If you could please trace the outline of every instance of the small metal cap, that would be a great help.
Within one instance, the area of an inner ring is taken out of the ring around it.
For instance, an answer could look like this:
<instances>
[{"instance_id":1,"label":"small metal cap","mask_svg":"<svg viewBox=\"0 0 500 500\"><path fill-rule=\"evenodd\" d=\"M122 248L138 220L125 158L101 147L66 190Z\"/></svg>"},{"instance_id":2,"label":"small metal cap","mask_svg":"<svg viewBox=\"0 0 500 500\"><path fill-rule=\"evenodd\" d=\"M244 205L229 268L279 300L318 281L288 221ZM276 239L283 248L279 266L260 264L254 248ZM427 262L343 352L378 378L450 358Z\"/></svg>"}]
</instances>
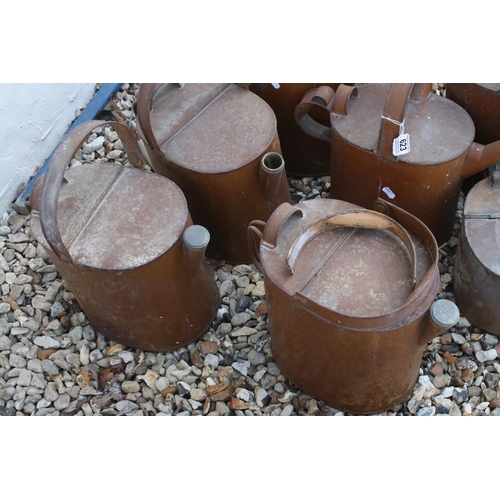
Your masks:
<instances>
[{"instance_id":1,"label":"small metal cap","mask_svg":"<svg viewBox=\"0 0 500 500\"><path fill-rule=\"evenodd\" d=\"M183 234L183 240L185 244L189 249L197 251L198 250L202 250L206 248L210 240L210 234L208 230L204 227L199 225L192 225L185 230Z\"/></svg>"},{"instance_id":2,"label":"small metal cap","mask_svg":"<svg viewBox=\"0 0 500 500\"><path fill-rule=\"evenodd\" d=\"M434 324L445 329L448 329L455 325L458 321L460 316L459 310L455 303L445 299L439 299L432 304L430 311L431 319Z\"/></svg>"}]
</instances>

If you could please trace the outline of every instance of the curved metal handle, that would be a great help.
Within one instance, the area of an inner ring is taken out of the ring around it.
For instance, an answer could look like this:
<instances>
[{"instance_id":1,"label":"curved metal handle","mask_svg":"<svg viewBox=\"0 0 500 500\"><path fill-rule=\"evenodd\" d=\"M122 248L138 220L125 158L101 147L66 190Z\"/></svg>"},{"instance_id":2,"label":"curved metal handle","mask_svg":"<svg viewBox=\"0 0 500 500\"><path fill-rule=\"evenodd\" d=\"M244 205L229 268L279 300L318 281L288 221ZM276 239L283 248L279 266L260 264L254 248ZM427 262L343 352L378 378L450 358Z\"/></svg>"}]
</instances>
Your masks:
<instances>
[{"instance_id":1,"label":"curved metal handle","mask_svg":"<svg viewBox=\"0 0 500 500\"><path fill-rule=\"evenodd\" d=\"M335 93L333 89L327 86L322 86L306 91L301 101L296 107L294 113L295 120L298 126L305 132L313 137L327 142L331 142L331 131L330 127L325 126L315 121L308 113L312 106L316 106L326 110L330 113Z\"/></svg>"},{"instance_id":2,"label":"curved metal handle","mask_svg":"<svg viewBox=\"0 0 500 500\"><path fill-rule=\"evenodd\" d=\"M143 83L140 88L136 103L137 119L141 130L147 142L150 146L154 153L161 161L165 160L164 155L157 142L153 133L151 124L150 113L152 110L153 99L156 93L165 83ZM183 88L184 84L178 84L181 89Z\"/></svg>"},{"instance_id":3,"label":"curved metal handle","mask_svg":"<svg viewBox=\"0 0 500 500\"><path fill-rule=\"evenodd\" d=\"M274 211L267 223L261 221L255 220L250 223L247 229L248 239L250 247L250 251L254 263L258 270L264 274L263 266L261 262L259 249L261 245L271 249L276 247L278 236L283 225L293 214L303 216L302 210L286 202L284 202ZM259 239L259 245L255 240L256 235ZM261 231L255 226L259 226L263 229Z\"/></svg>"},{"instance_id":4,"label":"curved metal handle","mask_svg":"<svg viewBox=\"0 0 500 500\"><path fill-rule=\"evenodd\" d=\"M261 274L265 274L263 268L260 258L260 253L259 248L263 237L263 233L266 224L263 221L255 220L251 221L247 229L248 240L251 257L254 264ZM260 226L262 229L262 231L257 227L255 226ZM255 237L259 238L257 243Z\"/></svg>"},{"instance_id":5,"label":"curved metal handle","mask_svg":"<svg viewBox=\"0 0 500 500\"><path fill-rule=\"evenodd\" d=\"M109 125L115 129L121 140L130 162L137 167L142 167L145 162L133 131L120 123L96 120L83 123L69 132L63 139L53 154L44 177L40 195L39 213L42 230L48 244L61 261L69 263L74 262L62 240L57 223L57 210L60 187L67 167L76 152L82 145L88 135L98 126Z\"/></svg>"},{"instance_id":6,"label":"curved metal handle","mask_svg":"<svg viewBox=\"0 0 500 500\"><path fill-rule=\"evenodd\" d=\"M321 233L336 227L341 227L382 230L388 231L392 233L400 239L409 251L411 260L413 289L416 283L417 263L415 248L409 235L405 229L398 223L389 217L381 213L362 209L345 211L323 219L314 224L297 236L290 248L287 258L287 263L291 273L294 274L294 267L300 253L309 241Z\"/></svg>"},{"instance_id":7,"label":"curved metal handle","mask_svg":"<svg viewBox=\"0 0 500 500\"><path fill-rule=\"evenodd\" d=\"M287 202L284 202L274 211L267 223L264 235L263 244L270 248L275 248L277 244L277 239L282 227L287 220L293 215L303 216L303 212L296 205L294 206Z\"/></svg>"},{"instance_id":8,"label":"curved metal handle","mask_svg":"<svg viewBox=\"0 0 500 500\"><path fill-rule=\"evenodd\" d=\"M392 83L386 101L381 121L377 150L377 154L386 159L394 160L395 158L392 153L392 145L394 140L399 134L399 126L391 120L401 123L403 122L407 104L410 97L418 101L422 101L426 99L432 91L432 84L427 83L423 84L419 83Z\"/></svg>"},{"instance_id":9,"label":"curved metal handle","mask_svg":"<svg viewBox=\"0 0 500 500\"><path fill-rule=\"evenodd\" d=\"M347 116L347 103L352 96L358 96L358 87L340 84L336 91L327 86L322 86L313 88L306 91L300 103L296 106L294 114L296 122L301 129L313 137L327 142L331 142L331 129L315 121L308 113L312 106L317 106L331 113L337 117Z\"/></svg>"}]
</instances>

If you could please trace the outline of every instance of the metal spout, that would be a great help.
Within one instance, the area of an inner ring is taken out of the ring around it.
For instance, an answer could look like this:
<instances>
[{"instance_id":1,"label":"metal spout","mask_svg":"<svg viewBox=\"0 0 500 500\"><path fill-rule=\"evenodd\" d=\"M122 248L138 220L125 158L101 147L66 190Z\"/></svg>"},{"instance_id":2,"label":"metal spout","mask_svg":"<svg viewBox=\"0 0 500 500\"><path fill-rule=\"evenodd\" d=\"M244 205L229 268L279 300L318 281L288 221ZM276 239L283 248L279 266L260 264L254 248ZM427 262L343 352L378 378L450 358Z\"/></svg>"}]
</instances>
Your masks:
<instances>
[{"instance_id":1,"label":"metal spout","mask_svg":"<svg viewBox=\"0 0 500 500\"><path fill-rule=\"evenodd\" d=\"M279 153L271 152L264 155L261 160L261 168L259 172L259 180L262 192L267 202L271 202L274 201L277 195L282 176L281 174L284 169L285 165L283 157Z\"/></svg>"},{"instance_id":2,"label":"metal spout","mask_svg":"<svg viewBox=\"0 0 500 500\"><path fill-rule=\"evenodd\" d=\"M183 250L184 258L188 268L188 270L194 273L198 271L205 256L205 251L210 240L210 233L205 227L198 225L192 225L185 230L183 234Z\"/></svg>"},{"instance_id":3,"label":"metal spout","mask_svg":"<svg viewBox=\"0 0 500 500\"><path fill-rule=\"evenodd\" d=\"M452 327L458 322L460 315L459 310L455 303L445 299L439 299L432 304L429 314L420 335L420 344L424 345L440 335Z\"/></svg>"}]
</instances>

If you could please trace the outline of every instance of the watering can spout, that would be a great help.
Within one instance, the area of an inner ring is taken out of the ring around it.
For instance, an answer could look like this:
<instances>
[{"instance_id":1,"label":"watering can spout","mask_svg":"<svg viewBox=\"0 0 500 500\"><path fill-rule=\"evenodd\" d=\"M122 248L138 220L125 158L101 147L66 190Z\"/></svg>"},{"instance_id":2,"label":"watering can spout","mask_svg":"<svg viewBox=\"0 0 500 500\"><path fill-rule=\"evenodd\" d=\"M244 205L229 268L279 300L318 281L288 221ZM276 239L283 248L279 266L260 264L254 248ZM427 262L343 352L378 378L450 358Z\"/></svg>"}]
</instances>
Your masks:
<instances>
[{"instance_id":1,"label":"watering can spout","mask_svg":"<svg viewBox=\"0 0 500 500\"><path fill-rule=\"evenodd\" d=\"M284 170L285 164L283 157L279 153L271 152L264 155L261 160L261 167L259 173L259 181L262 192L266 201L271 202L275 200L278 193L278 191L282 178L281 172Z\"/></svg>"},{"instance_id":2,"label":"watering can spout","mask_svg":"<svg viewBox=\"0 0 500 500\"><path fill-rule=\"evenodd\" d=\"M445 299L441 299L434 302L431 307L428 316L421 333L420 338L420 343L424 345L440 335L452 327L458 322L460 315L458 307L451 301Z\"/></svg>"},{"instance_id":3,"label":"watering can spout","mask_svg":"<svg viewBox=\"0 0 500 500\"><path fill-rule=\"evenodd\" d=\"M190 272L195 273L199 270L202 262L205 257L205 251L210 240L210 233L205 227L198 225L192 225L185 230L183 234L183 251L186 264Z\"/></svg>"}]
</instances>

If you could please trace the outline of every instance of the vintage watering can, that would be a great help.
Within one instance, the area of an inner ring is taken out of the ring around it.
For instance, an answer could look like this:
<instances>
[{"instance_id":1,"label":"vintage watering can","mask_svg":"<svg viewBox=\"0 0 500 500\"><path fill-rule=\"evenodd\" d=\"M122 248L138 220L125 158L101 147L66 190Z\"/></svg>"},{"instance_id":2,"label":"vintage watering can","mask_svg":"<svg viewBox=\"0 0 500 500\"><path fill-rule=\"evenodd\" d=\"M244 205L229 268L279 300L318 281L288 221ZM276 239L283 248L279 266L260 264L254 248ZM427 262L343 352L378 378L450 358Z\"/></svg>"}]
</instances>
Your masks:
<instances>
[{"instance_id":1,"label":"vintage watering can","mask_svg":"<svg viewBox=\"0 0 500 500\"><path fill-rule=\"evenodd\" d=\"M379 197L408 211L419 218L430 228L440 245L446 242L453 230L454 218L463 179L500 160L500 141L484 146L474 142L474 124L466 111L452 101L432 92L432 84L361 84L354 87L341 85L335 93L329 86L308 91L295 111L296 123L313 136L331 142L331 197L347 201L369 208ZM307 112L313 105L330 111L331 129L315 122Z\"/></svg>"},{"instance_id":2,"label":"vintage watering can","mask_svg":"<svg viewBox=\"0 0 500 500\"><path fill-rule=\"evenodd\" d=\"M295 122L294 113L295 108L300 102L305 92L312 88L327 85L335 90L339 84L287 83L274 84L266 83L252 83L249 89L267 102L273 110L276 116L279 137L287 174L296 177L314 177L326 175L330 175L330 147L322 141L303 132ZM311 110L316 120L326 125L329 123L329 113L324 110Z\"/></svg>"},{"instance_id":3,"label":"vintage watering can","mask_svg":"<svg viewBox=\"0 0 500 500\"><path fill-rule=\"evenodd\" d=\"M465 109L471 117L475 126L475 136L474 140L482 144L488 144L500 139L500 83L448 83L446 86L446 98L451 99ZM488 170L486 169L469 178L464 182L463 191L467 194L473 186L488 175Z\"/></svg>"},{"instance_id":4,"label":"vintage watering can","mask_svg":"<svg viewBox=\"0 0 500 500\"><path fill-rule=\"evenodd\" d=\"M438 251L435 239L429 229L415 217L390 203L379 201L376 206L392 217L339 200L317 199L302 202L294 206L285 203L276 210L267 222L253 221L249 228L255 264L264 274L273 356L285 376L302 390L343 411L363 414L376 413L391 409L409 395L417 379L423 350L428 342L455 324L459 317L458 309L451 301L434 300L439 286Z\"/></svg>"},{"instance_id":5,"label":"vintage watering can","mask_svg":"<svg viewBox=\"0 0 500 500\"><path fill-rule=\"evenodd\" d=\"M117 122L88 121L78 126L63 139L53 156L46 173L36 184L32 197L31 227L35 237L45 249L92 324L103 335L124 345L154 351L164 351L188 344L205 332L215 316L219 303L218 289L203 253L210 237L206 228L193 225L184 196L179 188L168 179L140 168L144 163L138 144L132 131ZM71 159L94 128L110 124L120 136L130 163L138 168L112 163L91 163L65 170Z\"/></svg>"},{"instance_id":6,"label":"vintage watering can","mask_svg":"<svg viewBox=\"0 0 500 500\"><path fill-rule=\"evenodd\" d=\"M270 106L245 87L235 84L213 84L142 84L137 100L137 117L139 134L143 137L154 171L171 179L184 191L193 220L210 230L211 237L207 253L210 257L235 263L250 261L246 231L249 222L256 218L266 220L279 204L291 200L276 125L276 118Z\"/></svg>"},{"instance_id":7,"label":"vintage watering can","mask_svg":"<svg viewBox=\"0 0 500 500\"><path fill-rule=\"evenodd\" d=\"M464 212L453 274L454 294L463 314L471 323L488 332L500 335L500 164L490 168L490 176L477 183L468 194L464 207Z\"/></svg>"}]
</instances>

